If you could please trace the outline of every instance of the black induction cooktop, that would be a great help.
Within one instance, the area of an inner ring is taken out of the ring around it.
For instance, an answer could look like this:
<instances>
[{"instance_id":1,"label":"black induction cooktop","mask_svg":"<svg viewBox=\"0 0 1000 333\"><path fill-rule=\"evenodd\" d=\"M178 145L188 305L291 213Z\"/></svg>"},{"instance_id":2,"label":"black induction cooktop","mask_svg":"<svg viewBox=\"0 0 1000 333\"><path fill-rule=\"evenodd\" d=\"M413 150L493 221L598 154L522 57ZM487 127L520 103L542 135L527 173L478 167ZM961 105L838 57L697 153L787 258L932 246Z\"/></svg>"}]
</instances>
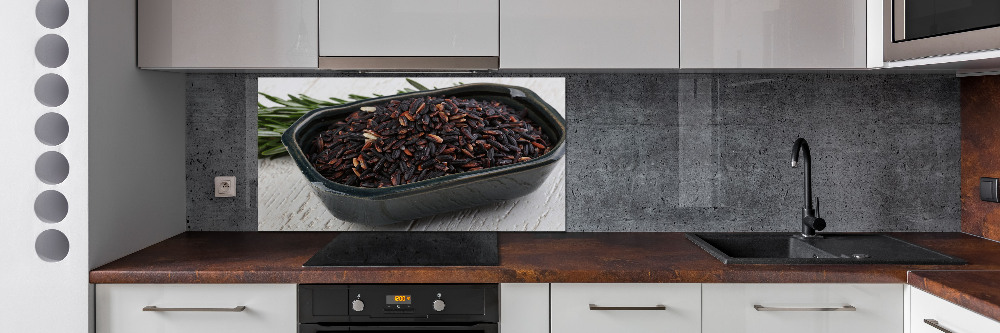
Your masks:
<instances>
[{"instance_id":1,"label":"black induction cooktop","mask_svg":"<svg viewBox=\"0 0 1000 333\"><path fill-rule=\"evenodd\" d=\"M344 232L339 234L327 245L305 263L303 267L330 266L494 266L499 264L497 232Z\"/></svg>"}]
</instances>

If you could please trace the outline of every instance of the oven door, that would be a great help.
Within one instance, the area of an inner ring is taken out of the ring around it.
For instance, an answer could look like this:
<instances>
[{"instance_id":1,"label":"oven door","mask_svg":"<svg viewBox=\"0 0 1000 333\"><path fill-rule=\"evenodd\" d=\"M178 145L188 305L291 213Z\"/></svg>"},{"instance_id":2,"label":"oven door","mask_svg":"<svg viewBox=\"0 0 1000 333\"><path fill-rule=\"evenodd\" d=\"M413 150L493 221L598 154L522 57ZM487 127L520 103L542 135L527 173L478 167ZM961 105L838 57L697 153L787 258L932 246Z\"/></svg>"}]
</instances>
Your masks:
<instances>
[{"instance_id":1,"label":"oven door","mask_svg":"<svg viewBox=\"0 0 1000 333\"><path fill-rule=\"evenodd\" d=\"M384 333L407 332L438 332L461 333L498 333L498 325L493 323L478 323L480 324L460 325L367 325L337 326L328 326L316 324L300 324L299 333L351 332Z\"/></svg>"},{"instance_id":2,"label":"oven door","mask_svg":"<svg viewBox=\"0 0 1000 333\"><path fill-rule=\"evenodd\" d=\"M884 61L896 61L989 50L1000 49L1000 1L992 0L883 0L884 20Z\"/></svg>"}]
</instances>

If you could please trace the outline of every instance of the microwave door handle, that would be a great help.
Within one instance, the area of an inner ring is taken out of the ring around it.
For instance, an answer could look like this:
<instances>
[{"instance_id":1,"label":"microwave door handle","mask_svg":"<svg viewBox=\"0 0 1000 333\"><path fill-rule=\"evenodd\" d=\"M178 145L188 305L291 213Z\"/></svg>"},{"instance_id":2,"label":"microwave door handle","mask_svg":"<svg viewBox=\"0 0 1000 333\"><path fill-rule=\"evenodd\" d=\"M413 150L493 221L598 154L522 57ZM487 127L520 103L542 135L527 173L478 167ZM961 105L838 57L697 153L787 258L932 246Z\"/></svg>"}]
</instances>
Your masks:
<instances>
[{"instance_id":1,"label":"microwave door handle","mask_svg":"<svg viewBox=\"0 0 1000 333\"><path fill-rule=\"evenodd\" d=\"M905 14L905 4L906 0L883 0L891 2L891 13L888 19L891 19L892 29L891 36L893 42L906 39L905 26L906 15Z\"/></svg>"}]
</instances>

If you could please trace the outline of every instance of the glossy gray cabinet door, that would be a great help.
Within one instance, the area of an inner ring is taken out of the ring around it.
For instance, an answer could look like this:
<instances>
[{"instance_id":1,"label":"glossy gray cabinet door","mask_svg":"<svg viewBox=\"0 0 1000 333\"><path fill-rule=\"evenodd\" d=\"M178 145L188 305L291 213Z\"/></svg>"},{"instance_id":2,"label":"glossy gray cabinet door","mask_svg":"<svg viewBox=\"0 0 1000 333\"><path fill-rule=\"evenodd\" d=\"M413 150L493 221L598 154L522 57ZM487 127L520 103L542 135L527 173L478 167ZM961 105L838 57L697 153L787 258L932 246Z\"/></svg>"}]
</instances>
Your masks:
<instances>
[{"instance_id":1,"label":"glossy gray cabinet door","mask_svg":"<svg viewBox=\"0 0 1000 333\"><path fill-rule=\"evenodd\" d=\"M499 0L319 0L320 19L319 24L319 55L326 57L430 57L495 57L499 55Z\"/></svg>"},{"instance_id":2,"label":"glossy gray cabinet door","mask_svg":"<svg viewBox=\"0 0 1000 333\"><path fill-rule=\"evenodd\" d=\"M304 0L138 0L138 65L142 68L231 68L242 69L265 68L317 68L317 0Z\"/></svg>"},{"instance_id":3,"label":"glossy gray cabinet door","mask_svg":"<svg viewBox=\"0 0 1000 333\"><path fill-rule=\"evenodd\" d=\"M503 0L500 5L501 14L500 35L500 66L507 69L536 68L678 68L679 56L679 5L678 0L653 1L649 0L551 0L543 1L521 0Z\"/></svg>"},{"instance_id":4,"label":"glossy gray cabinet door","mask_svg":"<svg viewBox=\"0 0 1000 333\"><path fill-rule=\"evenodd\" d=\"M681 0L681 68L866 68L867 14L867 0Z\"/></svg>"}]
</instances>

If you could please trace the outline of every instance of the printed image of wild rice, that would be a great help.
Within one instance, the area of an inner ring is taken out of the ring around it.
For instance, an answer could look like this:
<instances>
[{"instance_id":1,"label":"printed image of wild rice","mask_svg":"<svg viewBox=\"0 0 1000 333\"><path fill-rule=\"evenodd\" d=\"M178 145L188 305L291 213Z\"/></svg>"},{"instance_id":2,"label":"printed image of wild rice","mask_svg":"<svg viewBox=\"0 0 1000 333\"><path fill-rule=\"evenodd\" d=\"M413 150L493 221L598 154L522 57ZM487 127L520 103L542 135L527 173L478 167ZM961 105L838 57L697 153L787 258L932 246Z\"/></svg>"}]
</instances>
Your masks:
<instances>
[{"instance_id":1,"label":"printed image of wild rice","mask_svg":"<svg viewBox=\"0 0 1000 333\"><path fill-rule=\"evenodd\" d=\"M369 188L378 188L406 184L442 176L523 162L544 154L550 150L549 138L527 117L526 110L517 110L499 102L441 96L393 100L383 105L363 107L316 136L306 148L309 161L326 178L341 184Z\"/></svg>"}]
</instances>

